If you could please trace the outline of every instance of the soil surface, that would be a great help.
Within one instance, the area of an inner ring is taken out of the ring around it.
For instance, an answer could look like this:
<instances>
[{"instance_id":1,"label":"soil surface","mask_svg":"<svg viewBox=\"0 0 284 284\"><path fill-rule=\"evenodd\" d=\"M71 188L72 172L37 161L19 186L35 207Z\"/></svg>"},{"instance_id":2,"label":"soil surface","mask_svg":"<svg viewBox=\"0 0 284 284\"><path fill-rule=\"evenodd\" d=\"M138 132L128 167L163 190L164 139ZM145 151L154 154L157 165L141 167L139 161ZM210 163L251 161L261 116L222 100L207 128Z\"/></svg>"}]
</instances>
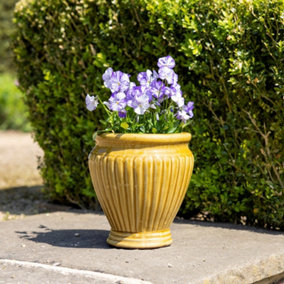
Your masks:
<instances>
[{"instance_id":1,"label":"soil surface","mask_svg":"<svg viewBox=\"0 0 284 284\"><path fill-rule=\"evenodd\" d=\"M45 198L42 192L43 182L38 169L39 160L43 155L43 151L33 140L31 133L25 133L14 131L0 131L0 222L9 220L22 218L29 215L60 210L67 208L65 207L49 203Z\"/></svg>"}]
</instances>

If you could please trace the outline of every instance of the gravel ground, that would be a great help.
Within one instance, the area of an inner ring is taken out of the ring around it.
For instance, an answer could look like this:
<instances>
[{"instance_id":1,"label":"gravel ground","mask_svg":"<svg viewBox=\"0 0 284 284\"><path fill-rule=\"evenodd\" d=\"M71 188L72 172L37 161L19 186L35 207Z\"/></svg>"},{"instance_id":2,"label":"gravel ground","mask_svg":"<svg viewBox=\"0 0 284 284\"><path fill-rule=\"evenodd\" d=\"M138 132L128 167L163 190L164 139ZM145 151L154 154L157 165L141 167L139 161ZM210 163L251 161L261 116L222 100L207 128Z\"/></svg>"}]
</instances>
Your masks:
<instances>
[{"instance_id":1,"label":"gravel ground","mask_svg":"<svg viewBox=\"0 0 284 284\"><path fill-rule=\"evenodd\" d=\"M1 131L0 134L0 189L7 188L23 186L31 186L38 185L42 184L42 180L38 170L38 158L43 156L43 152L41 148L34 142L32 137L30 133L25 133L13 131Z\"/></svg>"},{"instance_id":2,"label":"gravel ground","mask_svg":"<svg viewBox=\"0 0 284 284\"><path fill-rule=\"evenodd\" d=\"M67 207L53 204L48 202L44 197L42 190L42 179L39 173L38 166L38 159L43 156L43 152L36 142L34 142L31 134L13 131L1 131L0 134L0 222L16 219L23 218L28 215L69 209Z\"/></svg>"}]
</instances>

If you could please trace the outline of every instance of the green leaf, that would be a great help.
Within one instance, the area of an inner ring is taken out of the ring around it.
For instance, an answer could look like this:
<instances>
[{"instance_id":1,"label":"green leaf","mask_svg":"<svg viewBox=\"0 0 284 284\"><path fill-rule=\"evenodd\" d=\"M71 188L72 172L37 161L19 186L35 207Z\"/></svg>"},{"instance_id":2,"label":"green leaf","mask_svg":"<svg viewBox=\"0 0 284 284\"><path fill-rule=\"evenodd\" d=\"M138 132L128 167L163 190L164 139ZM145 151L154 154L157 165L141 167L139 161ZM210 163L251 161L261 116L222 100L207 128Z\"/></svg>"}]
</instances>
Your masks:
<instances>
[{"instance_id":1,"label":"green leaf","mask_svg":"<svg viewBox=\"0 0 284 284\"><path fill-rule=\"evenodd\" d=\"M96 132L93 133L92 139L95 141L98 134L97 130Z\"/></svg>"},{"instance_id":2,"label":"green leaf","mask_svg":"<svg viewBox=\"0 0 284 284\"><path fill-rule=\"evenodd\" d=\"M128 129L129 125L127 122L123 122L119 125L124 129Z\"/></svg>"},{"instance_id":3,"label":"green leaf","mask_svg":"<svg viewBox=\"0 0 284 284\"><path fill-rule=\"evenodd\" d=\"M167 133L174 133L177 129L179 127L175 126L173 127L171 127L168 131Z\"/></svg>"}]
</instances>

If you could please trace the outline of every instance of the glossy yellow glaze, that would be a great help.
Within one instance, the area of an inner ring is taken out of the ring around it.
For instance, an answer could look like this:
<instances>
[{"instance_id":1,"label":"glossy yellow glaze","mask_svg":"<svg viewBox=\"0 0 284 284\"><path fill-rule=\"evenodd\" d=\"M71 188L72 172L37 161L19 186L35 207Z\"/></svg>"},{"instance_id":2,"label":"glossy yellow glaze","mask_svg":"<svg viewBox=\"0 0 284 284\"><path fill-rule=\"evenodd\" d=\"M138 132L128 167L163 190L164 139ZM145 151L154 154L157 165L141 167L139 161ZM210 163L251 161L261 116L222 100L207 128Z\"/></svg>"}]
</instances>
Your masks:
<instances>
[{"instance_id":1,"label":"glossy yellow glaze","mask_svg":"<svg viewBox=\"0 0 284 284\"><path fill-rule=\"evenodd\" d=\"M177 134L104 134L96 137L96 146L89 155L89 166L93 184L100 204L111 226L111 231L107 242L113 246L129 248L151 248L171 245L172 241L169 228L179 209L185 195L192 174L194 159L192 154L188 147L191 136L188 132Z\"/></svg>"}]
</instances>

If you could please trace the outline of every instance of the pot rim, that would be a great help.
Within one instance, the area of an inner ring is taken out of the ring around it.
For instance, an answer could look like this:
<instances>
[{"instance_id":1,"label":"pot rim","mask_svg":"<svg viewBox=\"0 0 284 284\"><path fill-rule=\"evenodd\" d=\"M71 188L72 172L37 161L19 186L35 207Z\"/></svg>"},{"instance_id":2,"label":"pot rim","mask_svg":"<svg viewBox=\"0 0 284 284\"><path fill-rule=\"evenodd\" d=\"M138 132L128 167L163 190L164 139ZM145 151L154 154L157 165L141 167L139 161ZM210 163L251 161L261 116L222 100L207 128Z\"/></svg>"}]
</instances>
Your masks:
<instances>
[{"instance_id":1,"label":"pot rim","mask_svg":"<svg viewBox=\"0 0 284 284\"><path fill-rule=\"evenodd\" d=\"M105 133L101 134L96 137L96 142L100 144L106 142L121 143L155 144L170 144L183 143L187 143L191 140L192 136L190 133L186 132L181 132L183 133L160 134L156 134L132 133Z\"/></svg>"}]
</instances>

